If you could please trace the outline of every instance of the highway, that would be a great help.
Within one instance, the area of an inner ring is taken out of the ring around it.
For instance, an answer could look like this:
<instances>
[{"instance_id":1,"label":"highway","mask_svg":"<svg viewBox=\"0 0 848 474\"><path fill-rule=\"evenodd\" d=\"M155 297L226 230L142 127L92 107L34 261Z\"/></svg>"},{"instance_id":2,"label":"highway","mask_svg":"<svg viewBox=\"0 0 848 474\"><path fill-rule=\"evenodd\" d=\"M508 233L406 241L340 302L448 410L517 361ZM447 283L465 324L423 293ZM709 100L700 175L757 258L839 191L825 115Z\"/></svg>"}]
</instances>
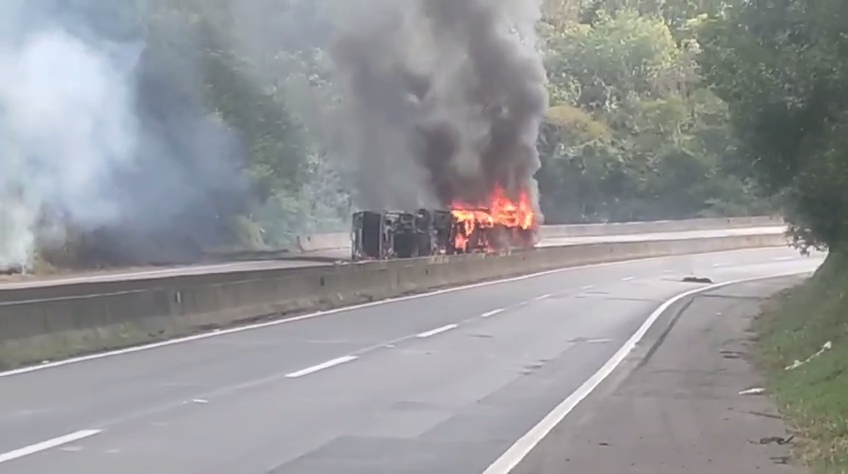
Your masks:
<instances>
[{"instance_id":1,"label":"highway","mask_svg":"<svg viewBox=\"0 0 848 474\"><path fill-rule=\"evenodd\" d=\"M301 254L300 259L294 257L277 260L243 261L175 267L130 269L103 272L53 276L38 278L17 278L4 281L0 279L0 291L6 290L86 283L119 281L219 273L225 273L329 265L335 260L339 263L344 263L350 258L350 248L342 248ZM668 240L677 239L703 238L742 235L777 234L785 232L785 227L779 226L763 227L708 230L681 232L579 237L547 239L539 243L539 247L576 245L591 243ZM317 261L313 259L323 259L328 261Z\"/></svg>"},{"instance_id":2,"label":"highway","mask_svg":"<svg viewBox=\"0 0 848 474\"><path fill-rule=\"evenodd\" d=\"M156 474L409 473L480 474L500 458L489 474L503 473L501 455L552 410L575 393L641 329L666 299L706 285L681 281L687 275L707 277L716 283L815 270L822 258L800 256L791 249L774 248L653 259L576 268L371 304L154 345L146 350L121 351L77 362L59 362L0 375L0 474L87 473Z\"/></svg>"}]
</instances>

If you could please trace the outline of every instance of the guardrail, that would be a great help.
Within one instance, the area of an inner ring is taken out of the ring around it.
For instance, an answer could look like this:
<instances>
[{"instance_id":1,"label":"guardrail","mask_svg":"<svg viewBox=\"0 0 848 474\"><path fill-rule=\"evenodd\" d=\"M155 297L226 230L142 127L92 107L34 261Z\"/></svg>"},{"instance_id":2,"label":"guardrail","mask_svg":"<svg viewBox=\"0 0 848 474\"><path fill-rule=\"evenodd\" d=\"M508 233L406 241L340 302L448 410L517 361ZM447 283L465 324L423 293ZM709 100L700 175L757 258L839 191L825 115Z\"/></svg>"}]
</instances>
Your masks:
<instances>
[{"instance_id":1,"label":"guardrail","mask_svg":"<svg viewBox=\"0 0 848 474\"><path fill-rule=\"evenodd\" d=\"M551 238L584 237L614 235L627 235L647 233L661 233L734 228L775 226L784 225L783 219L779 217L767 216L752 216L750 217L711 218L703 218L680 220L645 221L614 223L552 225L545 225L541 227L540 236L543 240ZM350 247L350 234L346 232L311 234L298 236L298 246L300 251L305 252L344 249Z\"/></svg>"},{"instance_id":2,"label":"guardrail","mask_svg":"<svg viewBox=\"0 0 848 474\"><path fill-rule=\"evenodd\" d=\"M770 233L766 235L745 235L691 239L598 243L536 249L500 256L474 254L299 268L242 271L225 273L174 276L118 281L91 282L0 291L0 366L8 367L159 340L258 320L342 306L448 286L465 284L565 267L604 262L771 246L787 245L784 235Z\"/></svg>"}]
</instances>

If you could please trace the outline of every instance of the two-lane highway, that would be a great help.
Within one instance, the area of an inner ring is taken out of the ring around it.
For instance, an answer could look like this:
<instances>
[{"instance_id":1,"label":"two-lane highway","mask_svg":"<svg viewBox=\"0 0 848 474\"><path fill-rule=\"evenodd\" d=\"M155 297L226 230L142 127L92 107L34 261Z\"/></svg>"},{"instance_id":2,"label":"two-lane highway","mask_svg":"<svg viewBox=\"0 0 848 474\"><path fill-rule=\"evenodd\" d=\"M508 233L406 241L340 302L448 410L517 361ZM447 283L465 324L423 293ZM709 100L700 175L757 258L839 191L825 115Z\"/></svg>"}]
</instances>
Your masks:
<instances>
[{"instance_id":1,"label":"two-lane highway","mask_svg":"<svg viewBox=\"0 0 848 474\"><path fill-rule=\"evenodd\" d=\"M33 474L78 472L90 474L177 473L481 473L541 419L598 371L666 299L703 285L681 282L684 275L706 276L718 282L814 270L822 259L802 257L790 249L762 249L595 265L399 299L159 344L144 350L128 350L76 362L51 364L0 375L0 473Z\"/></svg>"}]
</instances>

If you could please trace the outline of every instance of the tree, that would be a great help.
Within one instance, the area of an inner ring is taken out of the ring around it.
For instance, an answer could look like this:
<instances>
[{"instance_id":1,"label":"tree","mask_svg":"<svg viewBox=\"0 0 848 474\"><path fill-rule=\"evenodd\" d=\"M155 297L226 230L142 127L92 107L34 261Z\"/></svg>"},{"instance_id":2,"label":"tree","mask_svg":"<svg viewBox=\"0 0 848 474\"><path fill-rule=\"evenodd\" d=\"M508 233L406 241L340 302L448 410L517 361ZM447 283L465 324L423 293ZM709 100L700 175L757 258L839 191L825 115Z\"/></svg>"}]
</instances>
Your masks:
<instances>
[{"instance_id":1,"label":"tree","mask_svg":"<svg viewBox=\"0 0 848 474\"><path fill-rule=\"evenodd\" d=\"M837 248L848 236L847 200L848 164L845 159L848 142L843 138L848 130L848 62L848 41L844 34L844 20L848 15L848 3L832 0L813 3L795 0L765 0L756 2L735 2L723 16L705 24L700 35L704 50L699 59L706 79L729 105L733 123L743 145L744 159L769 193L785 195L788 216L802 245L824 245Z\"/></svg>"},{"instance_id":2,"label":"tree","mask_svg":"<svg viewBox=\"0 0 848 474\"><path fill-rule=\"evenodd\" d=\"M755 210L757 201L747 180L727 176L722 170L736 153L735 142L730 135L725 104L700 84L695 57L698 45L691 37L675 36L669 24L659 16L643 15L634 10L621 9L611 15L599 7L592 24L548 24L543 28L547 41L547 65L552 103L542 135L541 147L544 167L540 173L543 207L548 222L682 218L703 215L741 214Z\"/></svg>"}]
</instances>

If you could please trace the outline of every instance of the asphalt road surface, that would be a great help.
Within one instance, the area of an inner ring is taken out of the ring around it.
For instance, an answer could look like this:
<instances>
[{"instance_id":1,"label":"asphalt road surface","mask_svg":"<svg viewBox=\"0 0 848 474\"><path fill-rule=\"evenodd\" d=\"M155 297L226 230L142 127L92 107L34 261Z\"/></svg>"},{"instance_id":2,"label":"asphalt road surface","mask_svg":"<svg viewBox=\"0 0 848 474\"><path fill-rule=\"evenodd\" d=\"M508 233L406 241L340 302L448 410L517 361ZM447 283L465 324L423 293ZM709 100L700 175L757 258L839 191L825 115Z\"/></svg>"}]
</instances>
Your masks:
<instances>
[{"instance_id":1,"label":"asphalt road surface","mask_svg":"<svg viewBox=\"0 0 848 474\"><path fill-rule=\"evenodd\" d=\"M528 455L512 474L616 473L639 474L762 474L801 474L809 471L792 463L791 443L785 443L790 436L773 401L768 396L743 394L764 384L749 362L751 344L749 328L764 299L801 281L801 276L763 280L719 288L702 293L667 311L647 335L645 341L662 341L654 345L647 344L626 361Z\"/></svg>"},{"instance_id":2,"label":"asphalt road surface","mask_svg":"<svg viewBox=\"0 0 848 474\"><path fill-rule=\"evenodd\" d=\"M334 263L292 257L279 260L245 261L161 268L148 268L68 275L39 278L15 278L8 281L0 281L0 290L99 282L157 278L172 276L195 275L316 266L329 265ZM658 233L547 239L539 243L539 247L573 245L604 242L617 242L715 237L771 233L778 234L784 232L784 227L773 226L771 227L707 230L670 233ZM350 257L350 248L311 252L307 254L301 254L301 258L337 260L337 263L345 263Z\"/></svg>"},{"instance_id":3,"label":"asphalt road surface","mask_svg":"<svg viewBox=\"0 0 848 474\"><path fill-rule=\"evenodd\" d=\"M384 302L191 339L175 344L160 344L143 351L117 353L77 363L45 365L37 370L0 373L0 474L113 474L137 474L410 473L479 474L496 463L487 473L496 474L524 455L512 445L564 401L585 392L585 385L651 319L666 299L705 285L681 282L684 276L697 275L719 282L814 270L821 258L802 257L790 249L762 249L626 262L578 268Z\"/></svg>"}]
</instances>

